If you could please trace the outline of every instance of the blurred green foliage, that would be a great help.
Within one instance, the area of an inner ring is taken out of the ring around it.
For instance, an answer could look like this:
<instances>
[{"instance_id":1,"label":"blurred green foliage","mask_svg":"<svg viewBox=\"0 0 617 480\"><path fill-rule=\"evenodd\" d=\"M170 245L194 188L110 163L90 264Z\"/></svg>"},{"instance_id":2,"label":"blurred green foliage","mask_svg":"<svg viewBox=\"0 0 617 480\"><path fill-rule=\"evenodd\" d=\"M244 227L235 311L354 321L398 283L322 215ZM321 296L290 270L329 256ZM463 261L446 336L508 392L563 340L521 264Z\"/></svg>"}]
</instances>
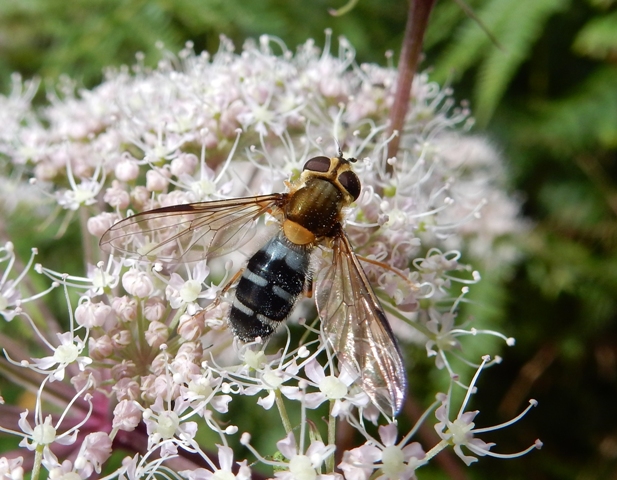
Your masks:
<instances>
[{"instance_id":1,"label":"blurred green foliage","mask_svg":"<svg viewBox=\"0 0 617 480\"><path fill-rule=\"evenodd\" d=\"M544 449L512 462L483 459L470 469L459 469L470 478L536 478L540 479L615 478L617 471L617 10L614 0L472 0L469 4L495 39L495 43L454 1L440 1L433 13L426 39L426 67L431 67L433 79L453 84L457 99L469 99L479 125L475 130L495 140L509 162L512 190L524 195L524 211L535 226L520 245L524 258L512 272L482 272L486 280L471 289L471 302L462 314L517 338L517 346L503 352L506 362L482 375L474 406L482 411L476 422L479 426L500 423L522 409L531 396L541 403L526 420L489 439L497 442L499 451L518 451L539 436L545 443ZM333 30L335 36L345 35L357 49L359 61L384 62L384 52L389 49L399 52L408 3L401 0L361 0L349 14L334 19L326 10L343 6L329 1L235 0L23 0L15 2L0 1L0 90L7 92L11 71L52 80L64 72L90 87L99 82L105 65L131 64L137 51L145 52L149 62L157 61L156 41L162 41L169 50L178 51L188 39L194 42L196 50L216 50L220 33L241 44L244 39L266 33L280 36L291 49L311 37L321 44L325 27ZM420 478L444 478L443 472L419 472ZM411 390L415 389L412 371Z\"/></svg>"},{"instance_id":2,"label":"blurred green foliage","mask_svg":"<svg viewBox=\"0 0 617 480\"><path fill-rule=\"evenodd\" d=\"M228 36L239 46L245 39L266 33L281 37L291 49L310 38L322 39L325 28L335 27L327 9L333 5L325 0L318 0L310 2L279 0L248 1L242 0L76 0L69 3L58 0L24 0L18 2L0 1L0 76L5 92L9 73L17 71L28 77L36 74L45 77L55 77L65 73L90 87L101 81L103 68L111 65L134 64L136 51L144 52L150 62L155 62L158 54L155 44L161 41L169 51L179 51L187 40L193 41L197 50L217 50L220 34ZM405 3L393 0L384 0L379 2L361 2L354 14L342 17L335 20L364 59L374 61L382 59L385 50L398 47L407 9Z\"/></svg>"}]
</instances>

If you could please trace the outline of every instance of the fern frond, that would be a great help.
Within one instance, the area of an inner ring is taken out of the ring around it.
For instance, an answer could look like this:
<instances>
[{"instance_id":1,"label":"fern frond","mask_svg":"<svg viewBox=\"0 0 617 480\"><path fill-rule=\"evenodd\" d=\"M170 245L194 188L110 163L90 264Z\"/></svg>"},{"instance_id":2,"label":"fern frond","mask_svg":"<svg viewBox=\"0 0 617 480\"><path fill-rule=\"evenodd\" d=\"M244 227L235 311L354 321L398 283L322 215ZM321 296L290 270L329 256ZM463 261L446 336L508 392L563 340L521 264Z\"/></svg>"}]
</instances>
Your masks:
<instances>
[{"instance_id":1,"label":"fern frond","mask_svg":"<svg viewBox=\"0 0 617 480\"><path fill-rule=\"evenodd\" d=\"M480 66L474 96L476 104L474 110L476 118L480 124L484 124L488 121L519 66L528 55L534 43L541 34L543 26L552 15L564 9L569 4L569 0L499 0L504 5L509 4L507 19L501 19L496 33L504 48L500 49L493 47L488 51L486 57Z\"/></svg>"},{"instance_id":2,"label":"fern frond","mask_svg":"<svg viewBox=\"0 0 617 480\"><path fill-rule=\"evenodd\" d=\"M448 39L456 26L465 18L465 14L455 2L451 1L445 2L437 2L431 16L423 42L424 49L428 50L435 46L435 45Z\"/></svg>"},{"instance_id":3,"label":"fern frond","mask_svg":"<svg viewBox=\"0 0 617 480\"><path fill-rule=\"evenodd\" d=\"M452 42L446 49L441 58L437 60L432 76L436 81L442 83L453 75L457 78L481 59L483 54L492 46L491 40L473 19L466 19L454 34ZM477 10L477 14L487 28L494 33L500 39L499 29L507 19L511 8L510 3L514 0L489 0L486 4Z\"/></svg>"}]
</instances>

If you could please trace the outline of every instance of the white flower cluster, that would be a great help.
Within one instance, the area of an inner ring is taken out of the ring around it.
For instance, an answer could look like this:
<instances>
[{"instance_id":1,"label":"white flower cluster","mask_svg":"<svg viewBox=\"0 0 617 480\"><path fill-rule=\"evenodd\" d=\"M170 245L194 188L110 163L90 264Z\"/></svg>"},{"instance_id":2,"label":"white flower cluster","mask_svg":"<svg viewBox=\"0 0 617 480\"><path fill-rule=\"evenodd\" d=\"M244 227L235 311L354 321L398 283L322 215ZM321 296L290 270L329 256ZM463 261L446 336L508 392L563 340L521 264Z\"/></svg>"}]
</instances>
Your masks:
<instances>
[{"instance_id":1,"label":"white flower cluster","mask_svg":"<svg viewBox=\"0 0 617 480\"><path fill-rule=\"evenodd\" d=\"M305 161L316 155L336 156L339 151L358 160L353 166L362 183L362 194L346 214L345 229L400 339L422 343L439 368L446 368L453 383L471 393L473 385L462 385L447 359L459 336L480 332L456 326L456 308L479 274L461 261L461 250L502 263L512 258L494 248L496 238L523 230L516 203L503 191L501 160L483 140L463 134L470 121L467 109L454 107L450 94L419 74L414 81L411 102L397 157L387 159L387 118L396 82L395 69L356 64L351 46L341 39L338 55L331 55L329 41L322 53L309 41L294 55L275 39L263 36L258 43L248 42L240 53L224 38L216 55L194 54L190 45L176 57L166 53L155 70L139 65L110 72L99 88L78 91L66 80L50 98L50 105L36 113L28 106L34 91L16 82L12 97L0 99L8 108L0 137L0 154L16 169L32 172L31 183L65 213L65 224L78 211L87 244L93 245L113 223L128 215L159 207L283 191L287 180L297 177ZM2 364L24 383L40 385L34 414L23 413L17 430L0 425L0 430L23 437L22 447L43 453L39 460L53 478L86 478L103 470L110 478L136 478L158 472L177 478L202 479L251 478L248 460L234 461L233 437L243 428L227 415L233 401L252 402L254 409L278 408L285 433L266 458L253 447L248 432L234 441L260 462L273 467L277 479L341 478L367 479L380 471L380 478L409 478L438 451L450 446L468 464L462 445L477 455L491 455L491 445L473 438L472 418L461 409L457 418L447 419L451 395L440 394L436 419L441 442L426 453L410 433L397 443L396 420L382 416L346 371L338 371L335 358L318 327L304 317L293 329L305 333L299 343L288 340L284 348L271 352L260 344L238 345L227 327L228 298L225 286L244 257L234 251L226 261L175 266L112 257L104 260L96 247L86 253L87 273L81 277L52 271L32 261L16 274L12 243L0 248L0 313L6 321L26 321L50 355L31 359L18 338L1 338L6 359ZM62 334L61 323L46 317L46 331L34 320L35 300L57 286L65 289L71 328ZM347 421L366 438L366 444L335 455L335 421ZM50 288L27 296L19 286L30 269L51 279ZM114 448L136 452L114 473L103 469ZM0 472L9 478L23 478L23 462L0 458ZM43 414L44 401L50 397L65 399L66 409L60 417ZM327 403L327 435L306 417ZM199 429L213 431L218 443L199 445ZM303 419L298 432L286 410L294 406ZM364 422L380 423L378 441ZM70 290L81 292L76 308L70 303ZM297 309L305 317L312 315L309 302Z\"/></svg>"}]
</instances>

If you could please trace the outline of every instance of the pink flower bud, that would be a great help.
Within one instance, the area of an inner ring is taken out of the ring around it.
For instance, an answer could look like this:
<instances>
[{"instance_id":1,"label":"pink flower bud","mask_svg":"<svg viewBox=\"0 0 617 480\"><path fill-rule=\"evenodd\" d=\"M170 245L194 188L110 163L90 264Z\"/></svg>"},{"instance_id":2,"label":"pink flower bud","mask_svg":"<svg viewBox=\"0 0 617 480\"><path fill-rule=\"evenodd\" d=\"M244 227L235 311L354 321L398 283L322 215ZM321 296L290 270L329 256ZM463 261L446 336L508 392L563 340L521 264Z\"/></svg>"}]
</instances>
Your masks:
<instances>
[{"instance_id":1,"label":"pink flower bud","mask_svg":"<svg viewBox=\"0 0 617 480\"><path fill-rule=\"evenodd\" d=\"M138 298L145 298L150 296L154 291L153 283L149 276L145 272L139 271L135 269L131 269L124 274L122 278L122 284L127 293Z\"/></svg>"},{"instance_id":2,"label":"pink flower bud","mask_svg":"<svg viewBox=\"0 0 617 480\"><path fill-rule=\"evenodd\" d=\"M147 300L144 307L144 315L146 319L152 322L161 320L166 310L166 305L160 297L152 297Z\"/></svg>"},{"instance_id":3,"label":"pink flower bud","mask_svg":"<svg viewBox=\"0 0 617 480\"><path fill-rule=\"evenodd\" d=\"M169 173L167 170L159 169L149 170L146 174L146 187L149 191L154 192L160 192L165 190L169 184Z\"/></svg>"},{"instance_id":4,"label":"pink flower bud","mask_svg":"<svg viewBox=\"0 0 617 480\"><path fill-rule=\"evenodd\" d=\"M114 180L111 187L107 189L104 195L103 200L112 207L117 208L123 209L127 208L130 202L130 197L127 191L123 189L118 181Z\"/></svg>"},{"instance_id":5,"label":"pink flower bud","mask_svg":"<svg viewBox=\"0 0 617 480\"><path fill-rule=\"evenodd\" d=\"M75 458L74 466L78 471L80 478L89 478L94 471L100 473L102 464L111 456L112 450L112 441L108 434L103 432L94 432L87 435L76 459Z\"/></svg>"},{"instance_id":6,"label":"pink flower bud","mask_svg":"<svg viewBox=\"0 0 617 480\"><path fill-rule=\"evenodd\" d=\"M122 360L121 362L115 365L111 369L111 375L115 380L119 380L123 378L128 378L132 377L137 374L137 369L135 363L132 361L126 360Z\"/></svg>"},{"instance_id":7,"label":"pink flower bud","mask_svg":"<svg viewBox=\"0 0 617 480\"><path fill-rule=\"evenodd\" d=\"M116 165L115 170L115 175L118 180L125 182L129 182L134 180L138 177L139 171L139 166L135 160L123 159Z\"/></svg>"},{"instance_id":8,"label":"pink flower bud","mask_svg":"<svg viewBox=\"0 0 617 480\"><path fill-rule=\"evenodd\" d=\"M180 317L178 329L178 334L183 338L188 341L193 341L200 337L203 333L203 322L198 320L196 316L193 316L185 314Z\"/></svg>"},{"instance_id":9,"label":"pink flower bud","mask_svg":"<svg viewBox=\"0 0 617 480\"><path fill-rule=\"evenodd\" d=\"M140 387L139 383L134 380L130 378L122 378L115 383L112 387L117 399L120 401L125 400L130 400L132 401L140 398Z\"/></svg>"},{"instance_id":10,"label":"pink flower bud","mask_svg":"<svg viewBox=\"0 0 617 480\"><path fill-rule=\"evenodd\" d=\"M100 361L104 359L109 357L114 351L114 347L113 343L111 339L108 335L104 335L100 337L95 339L90 336L89 343L89 355L93 360Z\"/></svg>"},{"instance_id":11,"label":"pink flower bud","mask_svg":"<svg viewBox=\"0 0 617 480\"><path fill-rule=\"evenodd\" d=\"M75 318L78 324L87 328L100 327L106 326L109 329L113 328L117 320L111 307L101 302L84 302L77 307L75 311Z\"/></svg>"},{"instance_id":12,"label":"pink flower bud","mask_svg":"<svg viewBox=\"0 0 617 480\"><path fill-rule=\"evenodd\" d=\"M158 321L154 321L150 323L147 331L145 333L145 338L147 343L152 347L157 348L161 345L166 342L169 337L169 331L166 325Z\"/></svg>"},{"instance_id":13,"label":"pink flower bud","mask_svg":"<svg viewBox=\"0 0 617 480\"><path fill-rule=\"evenodd\" d=\"M149 191L143 186L138 186L131 190L131 197L133 205L139 210L147 210L146 206L150 203L151 196Z\"/></svg>"},{"instance_id":14,"label":"pink flower bud","mask_svg":"<svg viewBox=\"0 0 617 480\"><path fill-rule=\"evenodd\" d=\"M137 426L141 420L141 411L135 402L126 399L119 402L114 409L112 426L121 430L132 432Z\"/></svg>"},{"instance_id":15,"label":"pink flower bud","mask_svg":"<svg viewBox=\"0 0 617 480\"><path fill-rule=\"evenodd\" d=\"M127 322L135 320L137 313L137 304L136 300L132 299L127 296L121 297L115 297L112 301L112 307L115 312L120 319Z\"/></svg>"},{"instance_id":16,"label":"pink flower bud","mask_svg":"<svg viewBox=\"0 0 617 480\"><path fill-rule=\"evenodd\" d=\"M183 174L187 174L189 175L193 174L198 163L198 159L196 155L187 153L180 153L179 156L172 160L170 167L170 171L173 175L177 177Z\"/></svg>"},{"instance_id":17,"label":"pink flower bud","mask_svg":"<svg viewBox=\"0 0 617 480\"><path fill-rule=\"evenodd\" d=\"M115 349L122 349L130 345L133 341L133 337L130 331L126 330L123 330L116 333L112 336L112 341Z\"/></svg>"},{"instance_id":18,"label":"pink flower bud","mask_svg":"<svg viewBox=\"0 0 617 480\"><path fill-rule=\"evenodd\" d=\"M103 235L118 219L118 215L114 213L104 212L100 214L93 217L89 218L87 222L87 226L88 232L94 236L99 237Z\"/></svg>"}]
</instances>

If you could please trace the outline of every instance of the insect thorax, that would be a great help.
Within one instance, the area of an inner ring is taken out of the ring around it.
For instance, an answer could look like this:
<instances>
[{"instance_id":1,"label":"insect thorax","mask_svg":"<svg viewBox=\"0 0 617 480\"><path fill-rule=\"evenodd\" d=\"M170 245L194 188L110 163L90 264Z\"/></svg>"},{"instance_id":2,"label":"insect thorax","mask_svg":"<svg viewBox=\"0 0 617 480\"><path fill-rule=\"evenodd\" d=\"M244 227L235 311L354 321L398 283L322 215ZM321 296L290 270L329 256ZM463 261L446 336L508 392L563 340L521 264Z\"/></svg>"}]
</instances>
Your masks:
<instances>
[{"instance_id":1,"label":"insect thorax","mask_svg":"<svg viewBox=\"0 0 617 480\"><path fill-rule=\"evenodd\" d=\"M329 181L319 178L310 178L303 187L293 193L286 207L285 216L287 220L297 223L318 237L330 236L332 232L341 220L341 210L344 205L344 196L338 187Z\"/></svg>"}]
</instances>

